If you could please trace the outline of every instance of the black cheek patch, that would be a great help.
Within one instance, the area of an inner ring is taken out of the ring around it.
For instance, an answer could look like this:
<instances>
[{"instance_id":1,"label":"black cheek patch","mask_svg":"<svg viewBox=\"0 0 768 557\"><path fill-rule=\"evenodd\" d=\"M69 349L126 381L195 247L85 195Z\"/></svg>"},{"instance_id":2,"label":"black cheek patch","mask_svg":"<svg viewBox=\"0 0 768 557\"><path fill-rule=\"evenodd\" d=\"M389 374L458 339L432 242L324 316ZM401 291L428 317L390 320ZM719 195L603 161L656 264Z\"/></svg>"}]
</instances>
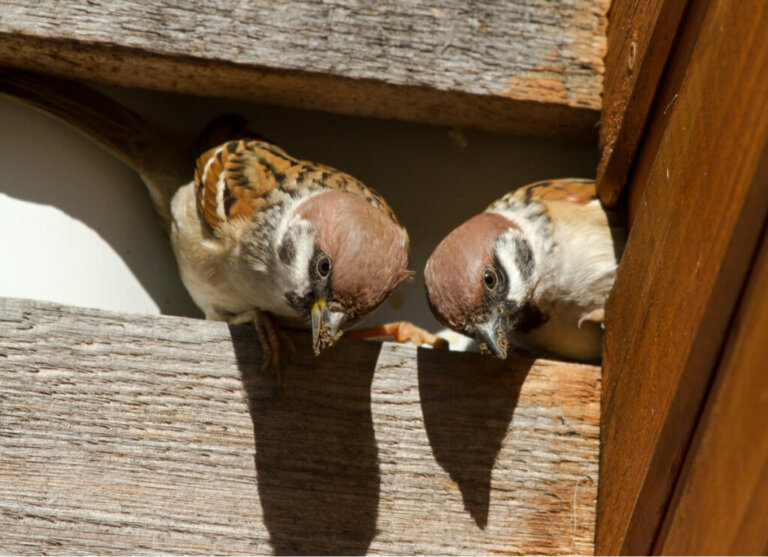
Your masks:
<instances>
[{"instance_id":1,"label":"black cheek patch","mask_svg":"<svg viewBox=\"0 0 768 557\"><path fill-rule=\"evenodd\" d=\"M309 320L311 308L314 301L314 296L312 292L310 292L301 297L295 293L290 292L285 294L286 303L291 307L301 316Z\"/></svg>"},{"instance_id":2,"label":"black cheek patch","mask_svg":"<svg viewBox=\"0 0 768 557\"><path fill-rule=\"evenodd\" d=\"M294 242L291 237L286 237L278 249L278 255L282 263L287 264L292 263L296 255L296 247Z\"/></svg>"},{"instance_id":3,"label":"black cheek patch","mask_svg":"<svg viewBox=\"0 0 768 557\"><path fill-rule=\"evenodd\" d=\"M520 237L515 238L516 250L516 254L515 256L516 264L521 274L522 278L526 281L530 279L533 273L535 265L534 255L530 244L527 239Z\"/></svg>"}]
</instances>

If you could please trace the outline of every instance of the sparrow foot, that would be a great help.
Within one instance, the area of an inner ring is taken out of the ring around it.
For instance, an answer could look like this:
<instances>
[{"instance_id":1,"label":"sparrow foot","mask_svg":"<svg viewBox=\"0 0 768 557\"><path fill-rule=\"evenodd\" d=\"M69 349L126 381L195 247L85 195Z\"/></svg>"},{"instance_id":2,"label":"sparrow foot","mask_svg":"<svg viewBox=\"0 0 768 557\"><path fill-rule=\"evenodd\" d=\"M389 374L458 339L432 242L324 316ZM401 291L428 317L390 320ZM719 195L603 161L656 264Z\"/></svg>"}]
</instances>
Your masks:
<instances>
[{"instance_id":1,"label":"sparrow foot","mask_svg":"<svg viewBox=\"0 0 768 557\"><path fill-rule=\"evenodd\" d=\"M289 358L294 355L295 349L293 343L277 324L269 313L255 308L230 318L230 323L239 325L248 323L252 324L257 334L262 350L262 356L263 360L261 370L265 371L271 369L276 382L276 388L281 389L283 382L283 376L281 362L281 343L288 349Z\"/></svg>"},{"instance_id":2,"label":"sparrow foot","mask_svg":"<svg viewBox=\"0 0 768 557\"><path fill-rule=\"evenodd\" d=\"M424 329L417 326L410 322L403 321L389 323L379 326L349 331L347 334L354 338L364 339L385 338L393 338L395 342L401 343L410 342L418 347L423 344L427 344L435 348L448 349L448 342Z\"/></svg>"},{"instance_id":3,"label":"sparrow foot","mask_svg":"<svg viewBox=\"0 0 768 557\"><path fill-rule=\"evenodd\" d=\"M585 321L594 323L604 328L605 313L604 308L597 308L586 314L581 317L578 322L579 329Z\"/></svg>"}]
</instances>

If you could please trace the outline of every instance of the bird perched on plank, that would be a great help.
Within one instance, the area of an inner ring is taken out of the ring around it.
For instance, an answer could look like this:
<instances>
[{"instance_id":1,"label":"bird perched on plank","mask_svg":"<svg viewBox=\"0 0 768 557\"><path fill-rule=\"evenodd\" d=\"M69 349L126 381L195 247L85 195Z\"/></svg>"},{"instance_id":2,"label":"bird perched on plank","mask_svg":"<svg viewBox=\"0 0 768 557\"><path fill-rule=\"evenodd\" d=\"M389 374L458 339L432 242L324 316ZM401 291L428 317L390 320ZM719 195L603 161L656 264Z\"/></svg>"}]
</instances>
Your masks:
<instances>
[{"instance_id":1,"label":"bird perched on plank","mask_svg":"<svg viewBox=\"0 0 768 557\"><path fill-rule=\"evenodd\" d=\"M84 86L51 77L4 69L0 71L0 92L14 96L69 123L109 149L141 175L168 230L184 284L208 319L255 325L268 363L279 364L280 329L273 322L312 327L312 347L316 354L338 341L344 330L375 310L410 273L407 269L409 236L383 197L350 175L329 167L293 157L279 147L244 130L244 120L229 116L213 122L196 142L156 126L111 99Z\"/></svg>"},{"instance_id":2,"label":"bird perched on plank","mask_svg":"<svg viewBox=\"0 0 768 557\"><path fill-rule=\"evenodd\" d=\"M530 184L508 194L493 203L483 212L466 221L444 238L431 255L425 267L426 292L430 308L441 323L476 340L482 351L505 359L512 345L539 354L581 361L595 362L601 359L604 307L614 280L619 258L626 239L626 232L617 216L604 210L597 197L594 180L560 179Z\"/></svg>"}]
</instances>

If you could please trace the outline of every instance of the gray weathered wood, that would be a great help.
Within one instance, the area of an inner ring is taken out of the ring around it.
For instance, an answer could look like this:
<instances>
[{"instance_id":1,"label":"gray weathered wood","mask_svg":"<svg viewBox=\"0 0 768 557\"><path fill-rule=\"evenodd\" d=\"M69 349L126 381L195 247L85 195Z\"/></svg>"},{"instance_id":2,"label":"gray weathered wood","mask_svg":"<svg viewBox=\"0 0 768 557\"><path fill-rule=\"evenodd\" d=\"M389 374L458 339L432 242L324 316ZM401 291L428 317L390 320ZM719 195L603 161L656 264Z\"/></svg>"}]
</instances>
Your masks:
<instances>
[{"instance_id":1,"label":"gray weathered wood","mask_svg":"<svg viewBox=\"0 0 768 557\"><path fill-rule=\"evenodd\" d=\"M355 2L344 0L301 0L286 2L243 2L208 0L193 2L125 0L80 1L76 0L0 0L0 64L101 81L106 83L233 98L350 113L552 136L595 138L601 102L607 0L574 0L567 2L543 0L467 3L460 0L395 0Z\"/></svg>"},{"instance_id":2,"label":"gray weathered wood","mask_svg":"<svg viewBox=\"0 0 768 557\"><path fill-rule=\"evenodd\" d=\"M403 553L592 553L597 474L600 373L596 367L543 360L502 362L477 355L440 352L393 344L344 340L319 359L312 357L306 332L292 334L297 351L286 370L284 390L274 396L270 375L259 372L257 341L251 329L185 318L126 315L20 300L0 300L0 553Z\"/></svg>"}]
</instances>

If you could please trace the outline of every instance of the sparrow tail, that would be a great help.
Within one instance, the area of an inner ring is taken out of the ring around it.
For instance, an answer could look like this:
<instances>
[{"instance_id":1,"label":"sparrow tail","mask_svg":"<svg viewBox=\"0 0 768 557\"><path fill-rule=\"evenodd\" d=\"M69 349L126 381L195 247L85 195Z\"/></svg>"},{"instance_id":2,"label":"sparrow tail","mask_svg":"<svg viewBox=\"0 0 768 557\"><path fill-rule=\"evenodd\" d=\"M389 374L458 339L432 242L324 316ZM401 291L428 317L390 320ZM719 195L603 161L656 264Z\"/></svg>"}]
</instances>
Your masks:
<instances>
[{"instance_id":1,"label":"sparrow tail","mask_svg":"<svg viewBox=\"0 0 768 557\"><path fill-rule=\"evenodd\" d=\"M177 188L192 179L193 155L192 143L181 136L155 125L107 96L76 82L14 69L0 68L0 94L5 94L59 119L72 126L108 150L140 174L146 184L156 209L167 225L170 221L170 201Z\"/></svg>"}]
</instances>

